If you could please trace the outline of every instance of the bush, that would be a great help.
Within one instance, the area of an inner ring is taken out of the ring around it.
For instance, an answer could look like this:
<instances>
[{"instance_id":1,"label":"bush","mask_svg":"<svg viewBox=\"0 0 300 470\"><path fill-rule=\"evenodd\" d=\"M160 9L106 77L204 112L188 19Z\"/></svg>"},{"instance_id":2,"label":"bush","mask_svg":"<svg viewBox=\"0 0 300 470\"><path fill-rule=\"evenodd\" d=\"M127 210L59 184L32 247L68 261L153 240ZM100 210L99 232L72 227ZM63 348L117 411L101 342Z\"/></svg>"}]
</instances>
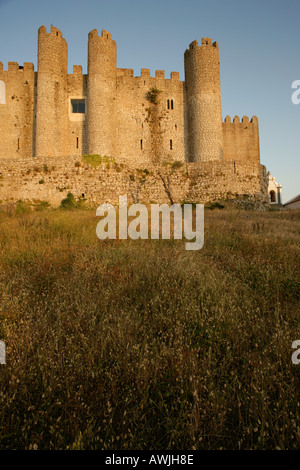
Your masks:
<instances>
[{"instance_id":1,"label":"bush","mask_svg":"<svg viewBox=\"0 0 300 470\"><path fill-rule=\"evenodd\" d=\"M75 209L76 207L76 200L73 194L72 193L68 193L67 197L61 201L61 203L60 207L64 209Z\"/></svg>"},{"instance_id":2,"label":"bush","mask_svg":"<svg viewBox=\"0 0 300 470\"><path fill-rule=\"evenodd\" d=\"M98 167L101 163L105 163L107 167L111 164L110 163L114 164L116 163L114 158L106 156L106 155L102 157L101 155L97 154L84 154L82 158L84 162L89 164L95 167Z\"/></svg>"},{"instance_id":3,"label":"bush","mask_svg":"<svg viewBox=\"0 0 300 470\"><path fill-rule=\"evenodd\" d=\"M145 98L153 104L158 104L159 102L158 97L159 95L162 91L154 87L152 87L147 93Z\"/></svg>"},{"instance_id":4,"label":"bush","mask_svg":"<svg viewBox=\"0 0 300 470\"><path fill-rule=\"evenodd\" d=\"M60 208L63 209L71 210L75 209L82 208L84 203L85 203L86 199L82 197L76 199L74 195L70 192L71 193L68 193L66 198L61 201Z\"/></svg>"},{"instance_id":5,"label":"bush","mask_svg":"<svg viewBox=\"0 0 300 470\"><path fill-rule=\"evenodd\" d=\"M23 200L18 200L16 206L16 213L18 214L22 214L29 213L31 210L30 204L27 202L21 201Z\"/></svg>"},{"instance_id":6,"label":"bush","mask_svg":"<svg viewBox=\"0 0 300 470\"><path fill-rule=\"evenodd\" d=\"M41 211L49 208L50 207L51 207L50 203L47 201L42 201L37 204L36 209L37 211Z\"/></svg>"},{"instance_id":7,"label":"bush","mask_svg":"<svg viewBox=\"0 0 300 470\"><path fill-rule=\"evenodd\" d=\"M221 210L225 208L226 207L222 204L218 202L215 202L206 207L211 210L217 209L221 209Z\"/></svg>"},{"instance_id":8,"label":"bush","mask_svg":"<svg viewBox=\"0 0 300 470\"><path fill-rule=\"evenodd\" d=\"M102 162L103 160L101 156L102 155L96 154L86 154L85 156L84 154L82 158L84 162L89 164L95 167L99 166Z\"/></svg>"},{"instance_id":9,"label":"bush","mask_svg":"<svg viewBox=\"0 0 300 470\"><path fill-rule=\"evenodd\" d=\"M177 160L173 162L171 166L172 169L175 170L181 168L183 166L183 162Z\"/></svg>"}]
</instances>

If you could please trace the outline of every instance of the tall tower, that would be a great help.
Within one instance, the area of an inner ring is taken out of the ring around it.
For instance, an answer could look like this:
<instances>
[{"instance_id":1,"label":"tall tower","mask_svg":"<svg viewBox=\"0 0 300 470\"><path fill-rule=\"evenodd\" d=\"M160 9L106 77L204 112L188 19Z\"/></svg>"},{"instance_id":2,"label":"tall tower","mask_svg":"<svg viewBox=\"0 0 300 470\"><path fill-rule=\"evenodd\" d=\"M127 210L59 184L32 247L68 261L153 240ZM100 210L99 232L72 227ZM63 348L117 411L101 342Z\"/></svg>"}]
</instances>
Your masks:
<instances>
[{"instance_id":1,"label":"tall tower","mask_svg":"<svg viewBox=\"0 0 300 470\"><path fill-rule=\"evenodd\" d=\"M98 36L97 30L94 30L89 33L88 42L88 101L87 105L88 123L88 151L90 154L97 153L101 155L114 156L117 152L116 98L116 78L117 74L116 63L116 44L110 33L104 30L102 32L102 36Z\"/></svg>"},{"instance_id":2,"label":"tall tower","mask_svg":"<svg viewBox=\"0 0 300 470\"><path fill-rule=\"evenodd\" d=\"M38 68L37 91L37 107L36 130L36 156L58 156L67 155L68 115L67 88L67 78L68 56L67 45L66 41L62 36L61 31L51 25L50 33L47 33L45 26L41 26L38 31Z\"/></svg>"},{"instance_id":3,"label":"tall tower","mask_svg":"<svg viewBox=\"0 0 300 470\"><path fill-rule=\"evenodd\" d=\"M211 38L202 38L202 45L198 47L198 42L195 41L190 44L189 49L185 51L184 59L185 67L185 78L187 109L188 149L189 161L199 162L204 161L223 160L223 147L222 124L220 79L219 52L217 42L213 43Z\"/></svg>"}]
</instances>

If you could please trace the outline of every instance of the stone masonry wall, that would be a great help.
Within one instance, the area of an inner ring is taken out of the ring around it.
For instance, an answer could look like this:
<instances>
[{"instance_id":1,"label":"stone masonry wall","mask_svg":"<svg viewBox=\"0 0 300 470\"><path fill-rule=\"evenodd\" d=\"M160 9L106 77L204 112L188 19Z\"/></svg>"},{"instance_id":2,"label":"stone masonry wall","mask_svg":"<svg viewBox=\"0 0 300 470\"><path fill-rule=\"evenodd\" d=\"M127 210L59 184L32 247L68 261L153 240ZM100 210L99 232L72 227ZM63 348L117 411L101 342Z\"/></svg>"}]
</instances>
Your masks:
<instances>
[{"instance_id":1,"label":"stone masonry wall","mask_svg":"<svg viewBox=\"0 0 300 470\"><path fill-rule=\"evenodd\" d=\"M260 163L259 137L258 120L256 116L253 117L249 123L249 117L244 116L241 122L239 117L235 116L232 123L230 117L227 116L223 125L223 135L224 155L224 159L229 160L237 160L245 162L253 162Z\"/></svg>"},{"instance_id":2,"label":"stone masonry wall","mask_svg":"<svg viewBox=\"0 0 300 470\"><path fill-rule=\"evenodd\" d=\"M264 166L254 163L241 163L231 161L217 162L187 163L176 169L170 164L162 166L149 165L131 166L119 160L115 163L112 159L105 161L95 168L74 156L60 158L34 159L30 161L26 159L0 159L0 198L2 202L16 201L20 199L34 202L47 201L57 207L70 191L77 197L83 197L96 204L104 202L118 203L119 196L126 194L130 202L157 203L170 203L164 183L170 191L174 202L191 201L202 203L228 197L250 195L262 201L267 201L266 170Z\"/></svg>"},{"instance_id":3,"label":"stone masonry wall","mask_svg":"<svg viewBox=\"0 0 300 470\"><path fill-rule=\"evenodd\" d=\"M156 163L164 161L177 160L186 161L184 139L183 82L179 81L179 73L172 72L170 79L165 79L165 71L156 71L155 77L150 77L150 69L142 69L140 77L134 77L132 69L118 69L117 87L118 129L118 156L136 164L141 160L147 159L149 163ZM153 89L159 90L156 103L151 103L147 97L148 92Z\"/></svg>"}]
</instances>

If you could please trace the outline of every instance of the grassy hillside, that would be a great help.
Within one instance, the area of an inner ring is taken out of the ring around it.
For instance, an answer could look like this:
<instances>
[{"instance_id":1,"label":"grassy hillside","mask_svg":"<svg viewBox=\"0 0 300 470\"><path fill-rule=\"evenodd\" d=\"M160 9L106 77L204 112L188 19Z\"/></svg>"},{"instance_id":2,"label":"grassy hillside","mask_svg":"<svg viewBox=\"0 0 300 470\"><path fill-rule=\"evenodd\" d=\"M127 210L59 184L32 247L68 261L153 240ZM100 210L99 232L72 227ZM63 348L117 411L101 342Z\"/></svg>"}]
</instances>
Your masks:
<instances>
[{"instance_id":1,"label":"grassy hillside","mask_svg":"<svg viewBox=\"0 0 300 470\"><path fill-rule=\"evenodd\" d=\"M8 364L0 366L0 448L23 449L221 449L300 449L300 366L292 363L292 341L299 339L300 262L299 249L300 214L295 212L260 212L229 210L205 210L205 240L203 250L186 252L183 241L100 241L96 236L97 219L94 210L47 210L10 216L0 213L0 338L6 342Z\"/></svg>"}]
</instances>

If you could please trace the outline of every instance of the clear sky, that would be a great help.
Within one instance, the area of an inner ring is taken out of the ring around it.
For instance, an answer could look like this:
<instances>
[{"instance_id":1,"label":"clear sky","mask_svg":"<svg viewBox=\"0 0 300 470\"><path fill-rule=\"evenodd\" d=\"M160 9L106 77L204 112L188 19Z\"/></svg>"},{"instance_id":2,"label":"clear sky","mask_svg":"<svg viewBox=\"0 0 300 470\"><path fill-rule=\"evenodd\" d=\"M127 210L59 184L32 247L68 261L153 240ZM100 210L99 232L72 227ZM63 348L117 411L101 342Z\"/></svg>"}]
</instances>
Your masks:
<instances>
[{"instance_id":1,"label":"clear sky","mask_svg":"<svg viewBox=\"0 0 300 470\"><path fill-rule=\"evenodd\" d=\"M43 0L0 0L0 59L7 70L7 61L33 62L37 71L37 30L43 23L49 32L51 23L61 30L68 43L69 72L72 73L73 65L82 65L85 74L87 69L87 46L88 32L96 28L99 32L103 29L109 30L117 43L118 67L134 69L136 75L144 68L150 68L153 76L156 70L165 70L168 78L170 71L180 71L180 79L184 81L184 51L193 40L209 37L218 42L220 51L222 103L223 120L226 115L250 116L257 115L259 119L261 161L283 187L282 192L284 203L300 193L300 106L292 103L292 82L300 79L300 0L204 0Z\"/></svg>"}]
</instances>

